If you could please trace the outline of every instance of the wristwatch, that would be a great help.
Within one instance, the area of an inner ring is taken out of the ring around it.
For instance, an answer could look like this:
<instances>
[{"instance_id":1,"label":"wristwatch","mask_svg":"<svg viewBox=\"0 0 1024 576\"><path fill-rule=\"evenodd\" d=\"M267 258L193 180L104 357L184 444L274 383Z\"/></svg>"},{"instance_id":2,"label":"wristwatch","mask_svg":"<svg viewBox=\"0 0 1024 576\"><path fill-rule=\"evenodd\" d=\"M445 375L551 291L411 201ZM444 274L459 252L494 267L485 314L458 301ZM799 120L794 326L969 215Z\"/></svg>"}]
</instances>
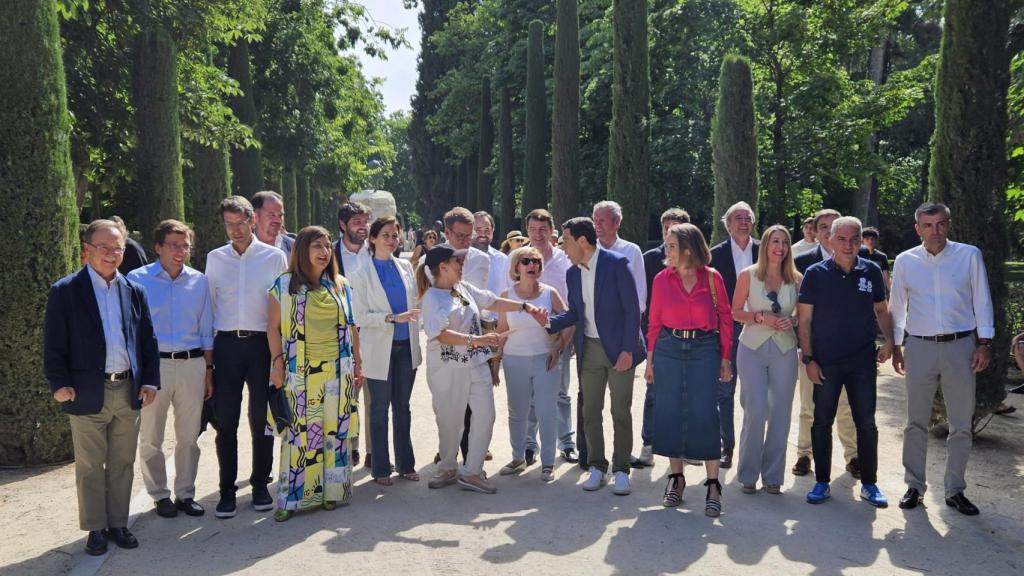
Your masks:
<instances>
[{"instance_id":1,"label":"wristwatch","mask_svg":"<svg viewBox=\"0 0 1024 576\"><path fill-rule=\"evenodd\" d=\"M521 310L526 313L528 304L526 301L523 301L521 305Z\"/></svg>"},{"instance_id":2,"label":"wristwatch","mask_svg":"<svg viewBox=\"0 0 1024 576\"><path fill-rule=\"evenodd\" d=\"M387 323L394 323L394 314L387 314L383 320Z\"/></svg>"},{"instance_id":3,"label":"wristwatch","mask_svg":"<svg viewBox=\"0 0 1024 576\"><path fill-rule=\"evenodd\" d=\"M215 370L215 365L213 364L207 364L206 366L206 370L208 371L212 371Z\"/></svg>"},{"instance_id":4,"label":"wristwatch","mask_svg":"<svg viewBox=\"0 0 1024 576\"><path fill-rule=\"evenodd\" d=\"M803 355L801 359L804 365L808 365L814 360L813 356L809 355Z\"/></svg>"}]
</instances>

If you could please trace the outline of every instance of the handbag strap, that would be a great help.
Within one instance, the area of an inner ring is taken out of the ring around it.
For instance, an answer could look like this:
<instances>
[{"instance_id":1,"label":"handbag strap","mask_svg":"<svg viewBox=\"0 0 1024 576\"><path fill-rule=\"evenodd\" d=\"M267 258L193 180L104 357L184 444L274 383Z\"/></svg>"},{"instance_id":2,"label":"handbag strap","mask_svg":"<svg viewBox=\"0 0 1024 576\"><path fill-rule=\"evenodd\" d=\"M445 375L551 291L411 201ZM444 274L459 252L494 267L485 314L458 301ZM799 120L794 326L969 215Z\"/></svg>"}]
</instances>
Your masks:
<instances>
[{"instance_id":1,"label":"handbag strap","mask_svg":"<svg viewBox=\"0 0 1024 576\"><path fill-rule=\"evenodd\" d=\"M709 288L712 301L715 318L715 323L714 332L719 332L721 320L718 309L717 287L716 286L715 276L716 270L712 267L708 266L706 269L708 273Z\"/></svg>"}]
</instances>

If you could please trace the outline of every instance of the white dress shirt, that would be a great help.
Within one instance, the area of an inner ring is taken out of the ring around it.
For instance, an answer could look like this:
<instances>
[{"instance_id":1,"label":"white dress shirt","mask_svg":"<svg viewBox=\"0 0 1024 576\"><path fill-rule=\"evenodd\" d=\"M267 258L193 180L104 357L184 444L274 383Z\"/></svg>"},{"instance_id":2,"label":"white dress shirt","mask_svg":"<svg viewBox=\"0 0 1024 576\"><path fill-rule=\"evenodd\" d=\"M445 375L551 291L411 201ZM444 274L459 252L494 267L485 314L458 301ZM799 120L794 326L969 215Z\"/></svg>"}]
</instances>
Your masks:
<instances>
[{"instance_id":1,"label":"white dress shirt","mask_svg":"<svg viewBox=\"0 0 1024 576\"><path fill-rule=\"evenodd\" d=\"M214 314L214 328L218 331L246 330L255 331L267 331L268 291L278 276L287 269L285 254L275 247L262 243L254 236L251 243L242 255L238 255L231 242L208 253L206 271Z\"/></svg>"},{"instance_id":2,"label":"white dress shirt","mask_svg":"<svg viewBox=\"0 0 1024 576\"><path fill-rule=\"evenodd\" d=\"M582 293L584 304L584 333L587 338L599 338L599 334L596 326L596 299L595 290L597 269L599 252L603 249L599 245L587 263L586 267L579 266L581 273Z\"/></svg>"},{"instance_id":3,"label":"white dress shirt","mask_svg":"<svg viewBox=\"0 0 1024 576\"><path fill-rule=\"evenodd\" d=\"M564 251L558 248L551 248L551 259L545 260L540 278L540 282L552 286L561 297L563 302L568 302L568 292L566 278L566 274L573 264Z\"/></svg>"},{"instance_id":4,"label":"white dress shirt","mask_svg":"<svg viewBox=\"0 0 1024 576\"><path fill-rule=\"evenodd\" d=\"M365 240L358 252L353 252L349 250L344 240L340 240L342 264L345 276L350 276L363 267L371 264L371 257L367 242Z\"/></svg>"},{"instance_id":5,"label":"white dress shirt","mask_svg":"<svg viewBox=\"0 0 1024 576\"><path fill-rule=\"evenodd\" d=\"M485 253L475 248L470 247L465 258L462 275L462 281L471 284L479 290L487 290L491 264L491 258Z\"/></svg>"},{"instance_id":6,"label":"white dress shirt","mask_svg":"<svg viewBox=\"0 0 1024 576\"><path fill-rule=\"evenodd\" d=\"M87 266L96 298L104 335L106 353L105 366L105 373L118 373L131 369L124 332L120 295L120 288L128 289L122 286L124 278L119 272L115 274L115 278L109 283L98 274L91 266Z\"/></svg>"},{"instance_id":7,"label":"white dress shirt","mask_svg":"<svg viewBox=\"0 0 1024 576\"><path fill-rule=\"evenodd\" d=\"M636 285L641 315L646 310L647 294L646 276L642 252L637 245L621 238L617 237L615 242L607 250L617 253L626 257L629 262L629 267Z\"/></svg>"},{"instance_id":8,"label":"white dress shirt","mask_svg":"<svg viewBox=\"0 0 1024 576\"><path fill-rule=\"evenodd\" d=\"M980 338L994 338L993 310L986 270L980 250L972 245L948 241L944 249L936 255L929 253L923 245L912 248L898 255L895 261L889 307L893 318L895 344L902 345L905 331L915 336L930 336L975 330Z\"/></svg>"},{"instance_id":9,"label":"white dress shirt","mask_svg":"<svg viewBox=\"0 0 1024 576\"><path fill-rule=\"evenodd\" d=\"M748 238L746 249L741 249L730 235L730 245L735 271L738 278L740 272L753 264L753 253L752 255L753 242L752 238Z\"/></svg>"},{"instance_id":10,"label":"white dress shirt","mask_svg":"<svg viewBox=\"0 0 1024 576\"><path fill-rule=\"evenodd\" d=\"M509 274L509 256L491 246L488 246L487 254L490 259L490 264L486 289L496 295L500 295L509 288L511 280ZM497 317L496 313L486 310L481 310L481 318L488 321L494 321Z\"/></svg>"}]
</instances>

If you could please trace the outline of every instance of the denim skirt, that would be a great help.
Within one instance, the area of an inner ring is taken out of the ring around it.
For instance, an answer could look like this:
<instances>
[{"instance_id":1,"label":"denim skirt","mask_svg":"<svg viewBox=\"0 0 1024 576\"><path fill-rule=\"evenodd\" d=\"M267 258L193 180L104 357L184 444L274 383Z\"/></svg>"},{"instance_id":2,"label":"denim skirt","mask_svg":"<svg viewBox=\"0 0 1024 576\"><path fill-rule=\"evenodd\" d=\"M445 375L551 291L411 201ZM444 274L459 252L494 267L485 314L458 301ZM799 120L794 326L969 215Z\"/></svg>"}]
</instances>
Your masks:
<instances>
[{"instance_id":1,"label":"denim skirt","mask_svg":"<svg viewBox=\"0 0 1024 576\"><path fill-rule=\"evenodd\" d=\"M663 330L657 340L653 354L654 396L653 452L664 457L703 460L719 459L721 455L720 422L718 407L718 393L721 356L717 332L690 339L678 339L667 330Z\"/></svg>"}]
</instances>

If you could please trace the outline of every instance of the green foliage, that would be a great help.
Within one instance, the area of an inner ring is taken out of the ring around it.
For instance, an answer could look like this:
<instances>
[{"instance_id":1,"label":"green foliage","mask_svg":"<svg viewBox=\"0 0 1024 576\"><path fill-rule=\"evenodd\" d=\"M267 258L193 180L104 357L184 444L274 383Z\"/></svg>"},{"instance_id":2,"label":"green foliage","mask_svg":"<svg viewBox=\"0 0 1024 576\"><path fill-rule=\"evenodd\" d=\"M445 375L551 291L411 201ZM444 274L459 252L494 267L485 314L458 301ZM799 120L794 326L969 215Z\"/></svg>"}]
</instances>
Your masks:
<instances>
[{"instance_id":1,"label":"green foliage","mask_svg":"<svg viewBox=\"0 0 1024 576\"><path fill-rule=\"evenodd\" d=\"M740 201L745 201L753 208L756 215L758 194L757 150L752 78L750 64L746 58L734 54L726 56L722 62L719 85L719 97L714 116L712 132L713 166L715 181L715 214L724 214L729 207ZM717 224L712 235L711 243L717 243L728 236L723 224Z\"/></svg>"},{"instance_id":2,"label":"green foliage","mask_svg":"<svg viewBox=\"0 0 1024 576\"><path fill-rule=\"evenodd\" d=\"M417 198L415 177L413 171L414 162L413 153L410 141L410 117L407 113L400 111L394 113L387 118L384 127L387 140L394 151L394 156L392 162L388 167L389 175L384 179L382 188L389 191L394 195L399 213L407 224L416 227L423 225L416 210L416 202Z\"/></svg>"},{"instance_id":3,"label":"green foliage","mask_svg":"<svg viewBox=\"0 0 1024 576\"><path fill-rule=\"evenodd\" d=\"M491 176L492 153L494 144L494 125L492 115L490 77L484 77L481 82L480 95L480 108L477 183L477 196L475 203L478 210L484 210L493 215L494 210L493 203L493 180Z\"/></svg>"},{"instance_id":4,"label":"green foliage","mask_svg":"<svg viewBox=\"0 0 1024 576\"><path fill-rule=\"evenodd\" d=\"M42 358L43 317L49 285L72 271L78 265L78 250L75 199L68 135L70 129L55 3L32 0L10 0L0 11L0 90L0 198L4 198L4 210L0 212L0 221L10 237L0 245L0 257L9 269L0 278L0 288L4 295L4 313L0 317L0 395L0 466L6 466L65 461L72 453L68 421L51 395L43 373Z\"/></svg>"},{"instance_id":5,"label":"green foliage","mask_svg":"<svg viewBox=\"0 0 1024 576\"><path fill-rule=\"evenodd\" d=\"M499 166L501 198L500 205L499 229L502 238L515 228L515 179L512 120L511 105L508 87L502 87L499 96Z\"/></svg>"},{"instance_id":6,"label":"green foliage","mask_svg":"<svg viewBox=\"0 0 1024 576\"><path fill-rule=\"evenodd\" d=\"M545 143L547 139L547 101L544 83L544 57L543 42L544 24L539 20L533 20L529 26L529 45L527 53L526 108L524 151L524 186L521 210L524 221L527 213L534 209L548 207L547 180L547 170L545 158Z\"/></svg>"},{"instance_id":7,"label":"green foliage","mask_svg":"<svg viewBox=\"0 0 1024 576\"><path fill-rule=\"evenodd\" d=\"M296 202L294 210L297 215L297 225L294 231L297 231L311 224L311 197L309 176L303 171L296 174Z\"/></svg>"},{"instance_id":8,"label":"green foliage","mask_svg":"<svg viewBox=\"0 0 1024 576\"><path fill-rule=\"evenodd\" d=\"M579 212L579 162L580 146L579 135L580 81L580 57L578 9L576 0L557 0L556 42L553 78L552 148L552 174L551 185L555 222L562 222Z\"/></svg>"},{"instance_id":9,"label":"green foliage","mask_svg":"<svg viewBox=\"0 0 1024 576\"><path fill-rule=\"evenodd\" d=\"M189 146L191 163L190 184L193 229L194 233L192 258L189 264L201 271L205 270L206 257L209 251L224 244L225 234L219 209L219 204L231 191L231 176L228 165L228 152L224 146L216 147L192 142Z\"/></svg>"}]
</instances>

